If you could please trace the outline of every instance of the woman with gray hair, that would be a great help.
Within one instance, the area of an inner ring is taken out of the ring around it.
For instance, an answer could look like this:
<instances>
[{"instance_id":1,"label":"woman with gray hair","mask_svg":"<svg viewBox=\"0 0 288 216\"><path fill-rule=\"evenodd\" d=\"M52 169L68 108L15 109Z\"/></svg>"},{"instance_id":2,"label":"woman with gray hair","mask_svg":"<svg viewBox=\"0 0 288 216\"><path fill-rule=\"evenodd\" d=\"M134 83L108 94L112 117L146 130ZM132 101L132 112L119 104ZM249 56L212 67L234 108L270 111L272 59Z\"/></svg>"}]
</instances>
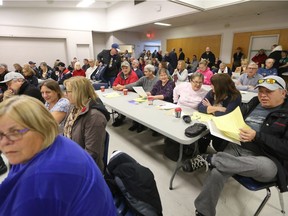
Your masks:
<instances>
[{"instance_id":1,"label":"woman with gray hair","mask_svg":"<svg viewBox=\"0 0 288 216\"><path fill-rule=\"evenodd\" d=\"M177 85L174 89L173 94L173 102L180 106L184 106L197 110L198 106L198 105L203 99L207 93L207 91L202 88L202 85L204 81L204 75L198 72L194 72L190 77L189 76L190 82L183 82L181 85Z\"/></svg>"},{"instance_id":2,"label":"woman with gray hair","mask_svg":"<svg viewBox=\"0 0 288 216\"><path fill-rule=\"evenodd\" d=\"M0 150L7 158L11 166L8 176L0 185L0 214L4 215L107 215L112 216L116 215L113 199L111 193L104 180L100 171L96 166L92 158L73 141L58 135L58 125L51 114L39 100L26 96L15 96L0 103Z\"/></svg>"},{"instance_id":3,"label":"woman with gray hair","mask_svg":"<svg viewBox=\"0 0 288 216\"><path fill-rule=\"evenodd\" d=\"M173 82L171 77L167 69L163 68L161 68L159 72L159 79L153 87L151 91L146 93L148 96L152 96L153 100L163 100L169 102L173 102L173 90L175 86L175 83Z\"/></svg>"}]
</instances>

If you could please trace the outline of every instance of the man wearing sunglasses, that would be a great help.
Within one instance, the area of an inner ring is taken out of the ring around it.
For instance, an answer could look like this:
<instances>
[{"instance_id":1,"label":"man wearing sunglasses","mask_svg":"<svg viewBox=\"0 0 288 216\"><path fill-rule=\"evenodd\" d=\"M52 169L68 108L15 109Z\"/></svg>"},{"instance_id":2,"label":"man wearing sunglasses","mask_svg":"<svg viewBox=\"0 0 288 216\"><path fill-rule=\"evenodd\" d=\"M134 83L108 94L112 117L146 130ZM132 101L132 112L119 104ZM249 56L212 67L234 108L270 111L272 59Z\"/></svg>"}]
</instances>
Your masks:
<instances>
[{"instance_id":1,"label":"man wearing sunglasses","mask_svg":"<svg viewBox=\"0 0 288 216\"><path fill-rule=\"evenodd\" d=\"M195 201L196 215L203 215L210 216L216 214L216 206L222 190L228 178L236 174L252 178L261 182L269 182L276 181L281 192L287 191L288 179L288 132L287 128L288 124L288 102L286 96L286 83L281 77L272 75L259 79L256 88L258 88L258 97L254 97L250 102L241 106L241 110L246 123L251 128L247 129L239 129L239 134L242 145L238 145L230 142L223 152L219 152L213 155L198 155L198 164L200 156L202 165L210 168L211 172L205 182L201 192ZM192 158L191 163L194 163Z\"/></svg>"}]
</instances>

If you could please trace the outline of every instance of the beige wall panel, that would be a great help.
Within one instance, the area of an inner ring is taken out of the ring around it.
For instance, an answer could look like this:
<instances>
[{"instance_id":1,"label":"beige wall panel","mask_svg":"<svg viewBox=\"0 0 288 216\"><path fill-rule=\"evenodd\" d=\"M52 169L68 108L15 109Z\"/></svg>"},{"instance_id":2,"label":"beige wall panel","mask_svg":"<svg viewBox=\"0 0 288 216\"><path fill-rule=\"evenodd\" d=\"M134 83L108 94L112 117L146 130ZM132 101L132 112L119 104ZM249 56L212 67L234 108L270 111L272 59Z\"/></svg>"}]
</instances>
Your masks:
<instances>
[{"instance_id":1,"label":"beige wall panel","mask_svg":"<svg viewBox=\"0 0 288 216\"><path fill-rule=\"evenodd\" d=\"M177 54L179 54L179 49L181 46L186 57L192 58L192 55L196 55L198 59L199 59L201 55L205 50L205 49L208 45L217 58L220 54L221 40L221 35L213 35L211 36L206 36L194 37L186 38L172 39L168 39L166 42L167 51L171 52L170 51L174 48L176 49Z\"/></svg>"}]
</instances>

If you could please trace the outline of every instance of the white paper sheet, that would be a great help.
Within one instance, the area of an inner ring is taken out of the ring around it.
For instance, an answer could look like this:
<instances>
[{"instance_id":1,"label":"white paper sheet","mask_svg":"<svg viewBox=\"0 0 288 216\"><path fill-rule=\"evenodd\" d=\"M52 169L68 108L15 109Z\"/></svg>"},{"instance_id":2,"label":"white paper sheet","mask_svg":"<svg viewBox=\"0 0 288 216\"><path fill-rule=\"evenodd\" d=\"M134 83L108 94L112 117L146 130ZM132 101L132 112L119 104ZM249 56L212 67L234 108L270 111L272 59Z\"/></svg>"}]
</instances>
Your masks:
<instances>
[{"instance_id":1,"label":"white paper sheet","mask_svg":"<svg viewBox=\"0 0 288 216\"><path fill-rule=\"evenodd\" d=\"M137 94L141 97L142 97L146 98L147 96L147 95L142 86L136 86L138 87L133 87L133 88Z\"/></svg>"}]
</instances>

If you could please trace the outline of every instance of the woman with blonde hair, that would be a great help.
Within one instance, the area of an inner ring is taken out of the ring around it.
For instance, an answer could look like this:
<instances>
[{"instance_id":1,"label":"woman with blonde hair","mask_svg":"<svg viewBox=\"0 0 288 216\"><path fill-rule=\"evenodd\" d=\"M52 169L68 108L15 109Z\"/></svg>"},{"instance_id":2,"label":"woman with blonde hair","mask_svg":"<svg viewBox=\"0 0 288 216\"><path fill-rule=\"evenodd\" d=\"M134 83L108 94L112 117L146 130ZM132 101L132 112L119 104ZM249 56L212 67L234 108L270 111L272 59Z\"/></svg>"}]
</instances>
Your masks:
<instances>
[{"instance_id":1,"label":"woman with blonde hair","mask_svg":"<svg viewBox=\"0 0 288 216\"><path fill-rule=\"evenodd\" d=\"M21 65L17 63L14 63L13 66L15 70L13 71L17 72L22 73L22 69L23 69Z\"/></svg>"},{"instance_id":2,"label":"woman with blonde hair","mask_svg":"<svg viewBox=\"0 0 288 216\"><path fill-rule=\"evenodd\" d=\"M58 136L58 124L50 113L40 101L34 98L22 95L13 97L0 103L0 151L6 156L11 167L8 175L0 186L0 209L1 215L107 215L112 216L116 215L112 195L104 180L100 171L96 167L94 162L88 154L84 151L74 142L62 136Z\"/></svg>"},{"instance_id":3,"label":"woman with blonde hair","mask_svg":"<svg viewBox=\"0 0 288 216\"><path fill-rule=\"evenodd\" d=\"M66 118L64 129L64 136L68 137L76 142L91 155L94 160L102 172L104 168L103 156L104 152L104 145L106 134L106 125L110 118L110 114L106 109L102 102L98 97L90 81L84 77L78 76L67 79L63 82L66 89L67 98L72 106L71 107Z\"/></svg>"},{"instance_id":4,"label":"woman with blonde hair","mask_svg":"<svg viewBox=\"0 0 288 216\"><path fill-rule=\"evenodd\" d=\"M35 86L36 87L38 87L38 77L37 79L36 74L34 70L30 67L23 67L22 71L23 75L28 82L29 83Z\"/></svg>"},{"instance_id":5,"label":"woman with blonde hair","mask_svg":"<svg viewBox=\"0 0 288 216\"><path fill-rule=\"evenodd\" d=\"M179 60L177 66L176 70L175 68L173 75L172 73L172 77L175 83L175 85L178 85L183 82L187 82L188 80L188 72L186 68L186 64L184 60Z\"/></svg>"}]
</instances>

